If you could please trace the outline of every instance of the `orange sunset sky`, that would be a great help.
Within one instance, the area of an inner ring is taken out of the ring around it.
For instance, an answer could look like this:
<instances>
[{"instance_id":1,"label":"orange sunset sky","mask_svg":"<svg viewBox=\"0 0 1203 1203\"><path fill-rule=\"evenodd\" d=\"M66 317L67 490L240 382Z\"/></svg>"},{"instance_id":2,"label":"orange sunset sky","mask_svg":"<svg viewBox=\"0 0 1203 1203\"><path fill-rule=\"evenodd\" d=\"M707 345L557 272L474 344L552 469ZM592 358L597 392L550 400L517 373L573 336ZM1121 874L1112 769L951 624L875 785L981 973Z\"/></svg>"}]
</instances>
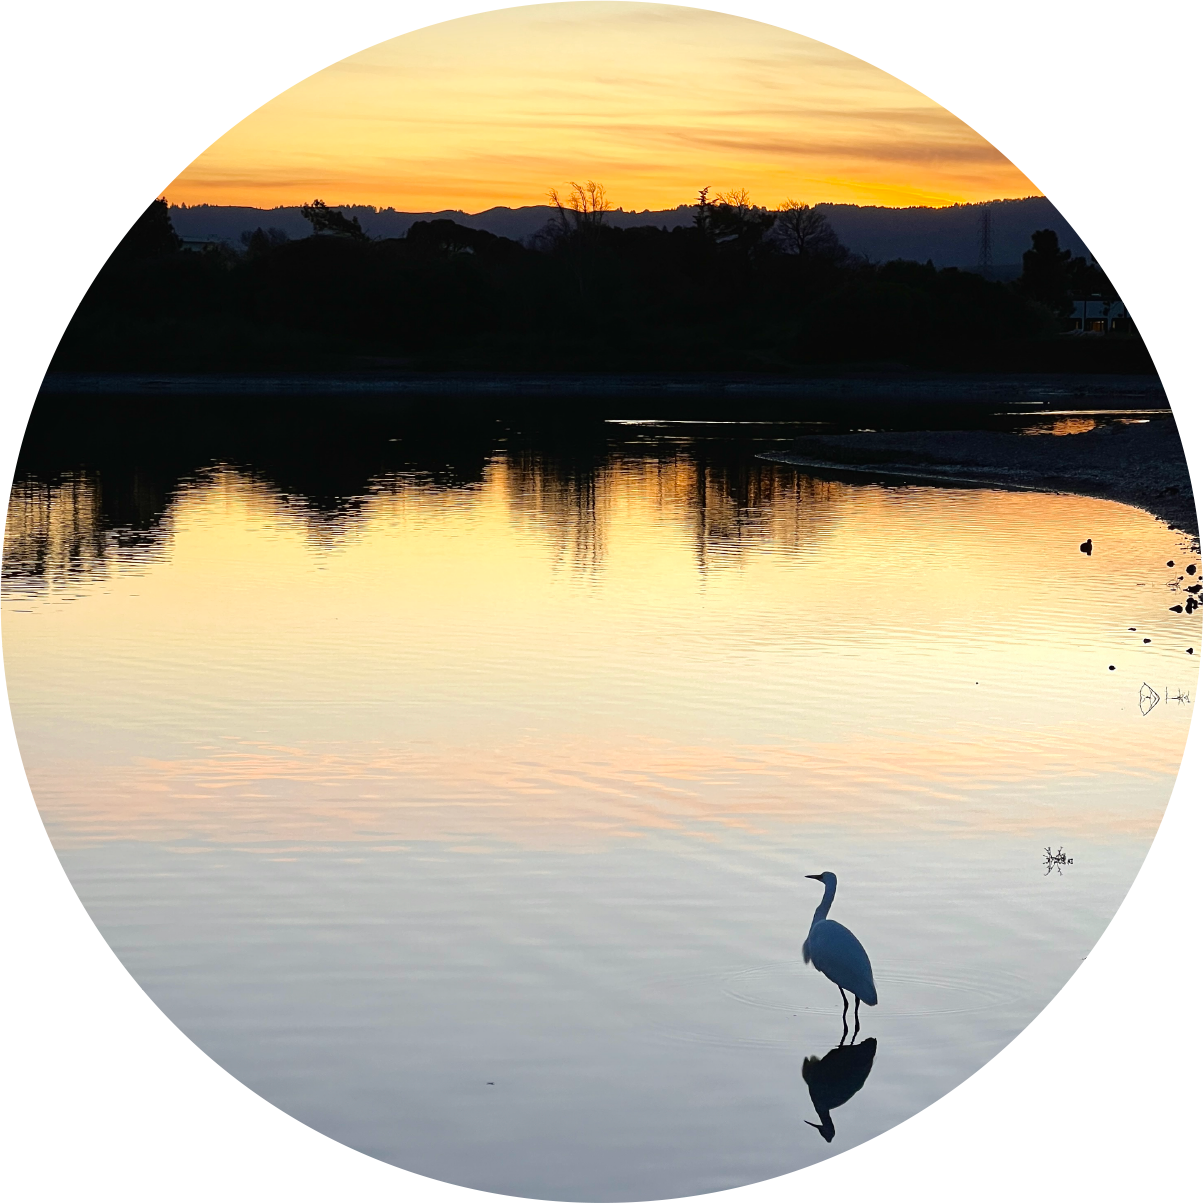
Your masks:
<instances>
[{"instance_id":1,"label":"orange sunset sky","mask_svg":"<svg viewBox=\"0 0 1203 1203\"><path fill-rule=\"evenodd\" d=\"M936 205L1038 194L1039 190L993 147L941 107L893 77L826 45L770 26L702 10L648 4L588 2L509 9L445 23L374 46L304 80L252 114L206 150L165 191L173 204L295 205L315 198L416 211L544 204L548 188L586 177L605 183L612 204L628 209L665 209L692 200L699 187L750 189L754 202L774 207L786 199L888 205Z\"/></svg>"}]
</instances>

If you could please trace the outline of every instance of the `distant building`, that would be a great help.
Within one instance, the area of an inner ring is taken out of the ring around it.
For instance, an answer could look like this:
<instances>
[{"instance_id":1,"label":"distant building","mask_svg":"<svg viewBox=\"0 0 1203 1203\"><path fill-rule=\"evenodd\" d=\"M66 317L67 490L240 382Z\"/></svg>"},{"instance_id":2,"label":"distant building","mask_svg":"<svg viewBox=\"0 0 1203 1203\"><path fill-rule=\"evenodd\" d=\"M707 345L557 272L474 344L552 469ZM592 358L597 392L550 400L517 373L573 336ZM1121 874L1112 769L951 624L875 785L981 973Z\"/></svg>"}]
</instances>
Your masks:
<instances>
[{"instance_id":1,"label":"distant building","mask_svg":"<svg viewBox=\"0 0 1203 1203\"><path fill-rule=\"evenodd\" d=\"M1133 325L1121 300L1107 301L1096 298L1075 300L1070 318L1070 331L1091 334L1105 334L1131 330Z\"/></svg>"},{"instance_id":2,"label":"distant building","mask_svg":"<svg viewBox=\"0 0 1203 1203\"><path fill-rule=\"evenodd\" d=\"M201 253L214 250L220 245L220 240L215 238L182 237L181 242L181 250Z\"/></svg>"}]
</instances>

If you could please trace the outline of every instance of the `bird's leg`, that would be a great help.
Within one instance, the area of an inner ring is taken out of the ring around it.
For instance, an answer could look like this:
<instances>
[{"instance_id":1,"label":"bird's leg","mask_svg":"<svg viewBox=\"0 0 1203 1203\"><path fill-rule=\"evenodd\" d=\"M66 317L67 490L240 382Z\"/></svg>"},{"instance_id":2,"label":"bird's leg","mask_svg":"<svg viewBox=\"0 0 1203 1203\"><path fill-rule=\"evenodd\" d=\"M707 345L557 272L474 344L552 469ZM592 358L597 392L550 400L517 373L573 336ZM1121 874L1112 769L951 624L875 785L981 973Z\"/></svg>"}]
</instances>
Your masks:
<instances>
[{"instance_id":1,"label":"bird's leg","mask_svg":"<svg viewBox=\"0 0 1203 1203\"><path fill-rule=\"evenodd\" d=\"M848 1007L848 999L842 986L839 987L843 1003L842 1021L843 1025L843 1035L840 1043L843 1044L847 1037L848 1033L847 1015Z\"/></svg>"},{"instance_id":2,"label":"bird's leg","mask_svg":"<svg viewBox=\"0 0 1203 1203\"><path fill-rule=\"evenodd\" d=\"M860 1030L859 1015L860 997L856 996L854 1011L854 1016L855 1024L853 1038L853 1043L855 1043L856 1036L858 1035Z\"/></svg>"}]
</instances>

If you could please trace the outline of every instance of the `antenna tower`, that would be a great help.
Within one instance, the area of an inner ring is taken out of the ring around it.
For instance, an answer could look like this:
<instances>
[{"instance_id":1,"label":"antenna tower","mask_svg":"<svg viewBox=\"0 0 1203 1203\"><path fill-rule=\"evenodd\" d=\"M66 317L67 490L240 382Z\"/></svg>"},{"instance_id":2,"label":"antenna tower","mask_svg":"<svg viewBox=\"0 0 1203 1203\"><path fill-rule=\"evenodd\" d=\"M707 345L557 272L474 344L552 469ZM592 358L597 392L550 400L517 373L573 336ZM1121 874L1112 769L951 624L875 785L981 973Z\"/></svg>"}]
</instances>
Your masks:
<instances>
[{"instance_id":1,"label":"antenna tower","mask_svg":"<svg viewBox=\"0 0 1203 1203\"><path fill-rule=\"evenodd\" d=\"M982 275L989 276L993 265L992 212L992 207L988 203L980 208L979 219L979 266Z\"/></svg>"}]
</instances>

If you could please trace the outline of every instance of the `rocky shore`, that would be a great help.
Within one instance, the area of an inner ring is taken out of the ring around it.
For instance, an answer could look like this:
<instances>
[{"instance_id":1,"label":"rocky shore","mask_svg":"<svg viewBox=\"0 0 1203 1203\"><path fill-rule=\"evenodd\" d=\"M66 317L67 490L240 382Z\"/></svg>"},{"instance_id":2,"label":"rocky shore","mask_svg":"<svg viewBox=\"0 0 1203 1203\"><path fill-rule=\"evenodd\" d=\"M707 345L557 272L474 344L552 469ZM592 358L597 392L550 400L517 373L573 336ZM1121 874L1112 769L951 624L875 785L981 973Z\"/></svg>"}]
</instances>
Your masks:
<instances>
[{"instance_id":1,"label":"rocky shore","mask_svg":"<svg viewBox=\"0 0 1203 1203\"><path fill-rule=\"evenodd\" d=\"M1188 467L1173 420L1163 419L1140 423L1107 425L1076 435L1025 435L987 431L872 432L802 438L789 452L767 452L761 457L819 470L865 474L885 479L982 485L1076 493L1119 501L1145 510L1198 539L1199 525Z\"/></svg>"}]
</instances>

